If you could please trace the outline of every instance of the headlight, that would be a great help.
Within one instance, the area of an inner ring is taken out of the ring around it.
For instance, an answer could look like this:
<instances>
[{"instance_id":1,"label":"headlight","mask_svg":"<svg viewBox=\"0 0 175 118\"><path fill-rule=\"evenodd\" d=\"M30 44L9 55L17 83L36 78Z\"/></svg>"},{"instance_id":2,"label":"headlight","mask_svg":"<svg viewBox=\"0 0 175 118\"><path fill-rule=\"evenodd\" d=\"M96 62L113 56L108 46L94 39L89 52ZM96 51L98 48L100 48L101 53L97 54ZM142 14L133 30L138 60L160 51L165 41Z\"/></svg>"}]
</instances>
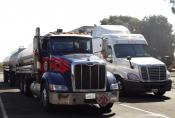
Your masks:
<instances>
[{"instance_id":1,"label":"headlight","mask_svg":"<svg viewBox=\"0 0 175 118\"><path fill-rule=\"evenodd\" d=\"M58 85L50 84L49 86L51 91L68 91L68 90L67 86L63 85Z\"/></svg>"},{"instance_id":2,"label":"headlight","mask_svg":"<svg viewBox=\"0 0 175 118\"><path fill-rule=\"evenodd\" d=\"M171 77L170 73L171 72L167 71L167 79L170 79Z\"/></svg>"},{"instance_id":3,"label":"headlight","mask_svg":"<svg viewBox=\"0 0 175 118\"><path fill-rule=\"evenodd\" d=\"M115 84L111 84L110 87L111 90L118 90L119 89L118 84L119 83L113 83Z\"/></svg>"},{"instance_id":4,"label":"headlight","mask_svg":"<svg viewBox=\"0 0 175 118\"><path fill-rule=\"evenodd\" d=\"M136 74L130 73L127 74L129 80L139 80L139 78Z\"/></svg>"}]
</instances>

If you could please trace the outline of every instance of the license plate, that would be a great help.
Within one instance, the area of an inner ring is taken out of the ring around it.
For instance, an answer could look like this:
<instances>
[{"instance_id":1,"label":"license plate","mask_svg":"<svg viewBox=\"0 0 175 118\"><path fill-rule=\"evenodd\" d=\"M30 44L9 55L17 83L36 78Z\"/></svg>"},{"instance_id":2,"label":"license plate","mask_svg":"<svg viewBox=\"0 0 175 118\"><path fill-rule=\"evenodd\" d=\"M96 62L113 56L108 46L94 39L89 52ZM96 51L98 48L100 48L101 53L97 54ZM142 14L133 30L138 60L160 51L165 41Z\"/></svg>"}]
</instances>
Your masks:
<instances>
[{"instance_id":1,"label":"license plate","mask_svg":"<svg viewBox=\"0 0 175 118\"><path fill-rule=\"evenodd\" d=\"M85 95L85 99L95 99L96 98L96 94L94 93L88 93L86 94Z\"/></svg>"}]
</instances>

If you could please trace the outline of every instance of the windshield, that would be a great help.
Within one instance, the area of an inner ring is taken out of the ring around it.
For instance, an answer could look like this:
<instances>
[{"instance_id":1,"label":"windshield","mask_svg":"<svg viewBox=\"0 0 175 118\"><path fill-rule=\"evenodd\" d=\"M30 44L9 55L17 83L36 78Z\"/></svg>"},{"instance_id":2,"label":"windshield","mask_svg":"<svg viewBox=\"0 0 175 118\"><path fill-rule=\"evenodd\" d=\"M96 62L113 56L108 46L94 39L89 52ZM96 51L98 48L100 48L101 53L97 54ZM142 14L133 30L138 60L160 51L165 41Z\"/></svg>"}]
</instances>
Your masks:
<instances>
[{"instance_id":1,"label":"windshield","mask_svg":"<svg viewBox=\"0 0 175 118\"><path fill-rule=\"evenodd\" d=\"M92 53L92 47L91 38L83 37L67 36L66 37L64 36L62 37L52 37L51 42L51 49L53 54L62 54L77 53Z\"/></svg>"},{"instance_id":2,"label":"windshield","mask_svg":"<svg viewBox=\"0 0 175 118\"><path fill-rule=\"evenodd\" d=\"M141 44L116 44L115 46L114 44L114 48L116 56L116 57L121 58L126 58L127 56L136 57L150 57L149 49L147 45Z\"/></svg>"}]
</instances>

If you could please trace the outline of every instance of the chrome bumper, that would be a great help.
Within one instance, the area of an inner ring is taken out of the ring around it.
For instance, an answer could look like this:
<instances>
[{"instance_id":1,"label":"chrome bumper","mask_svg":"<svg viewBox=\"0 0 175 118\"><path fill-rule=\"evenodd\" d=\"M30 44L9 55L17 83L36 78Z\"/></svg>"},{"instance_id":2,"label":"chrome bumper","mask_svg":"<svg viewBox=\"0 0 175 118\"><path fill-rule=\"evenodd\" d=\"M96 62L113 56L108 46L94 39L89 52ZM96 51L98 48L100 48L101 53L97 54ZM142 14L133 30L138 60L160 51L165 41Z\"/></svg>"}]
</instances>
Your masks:
<instances>
[{"instance_id":1,"label":"chrome bumper","mask_svg":"<svg viewBox=\"0 0 175 118\"><path fill-rule=\"evenodd\" d=\"M114 91L112 92L98 92L82 93L63 93L49 92L49 101L51 104L70 105L74 105L91 104L99 104L99 97L100 99L102 98L103 100L104 96L108 96L107 102L110 103L118 102L119 98L119 91ZM94 98L87 98L87 95L95 95ZM104 102L106 100L105 98ZM103 101L102 99L101 101Z\"/></svg>"}]
</instances>

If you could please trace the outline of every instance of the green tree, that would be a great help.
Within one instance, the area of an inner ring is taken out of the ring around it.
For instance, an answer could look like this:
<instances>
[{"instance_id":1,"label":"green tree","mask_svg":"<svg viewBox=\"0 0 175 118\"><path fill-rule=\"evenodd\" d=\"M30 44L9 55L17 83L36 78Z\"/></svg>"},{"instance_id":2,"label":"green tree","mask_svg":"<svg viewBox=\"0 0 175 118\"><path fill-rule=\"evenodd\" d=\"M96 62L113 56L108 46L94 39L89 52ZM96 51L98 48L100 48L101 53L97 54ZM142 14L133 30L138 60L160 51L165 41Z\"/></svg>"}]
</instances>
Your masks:
<instances>
[{"instance_id":1,"label":"green tree","mask_svg":"<svg viewBox=\"0 0 175 118\"><path fill-rule=\"evenodd\" d=\"M0 73L3 69L3 67L1 61L0 64Z\"/></svg>"},{"instance_id":2,"label":"green tree","mask_svg":"<svg viewBox=\"0 0 175 118\"><path fill-rule=\"evenodd\" d=\"M149 45L153 51L153 55L156 57L160 57L169 56L171 57L171 62L173 58L174 50L175 38L173 34L172 36L172 25L169 23L168 22L166 17L159 15L157 16L155 16L145 17L142 21L141 33L144 35ZM167 59L162 59L165 60ZM171 63L170 61L169 63Z\"/></svg>"},{"instance_id":3,"label":"green tree","mask_svg":"<svg viewBox=\"0 0 175 118\"><path fill-rule=\"evenodd\" d=\"M127 27L131 32L132 33L140 33L140 31L141 23L139 19L133 17L127 16L111 16L108 18L104 18L104 19L100 21L102 25L123 25Z\"/></svg>"},{"instance_id":4,"label":"green tree","mask_svg":"<svg viewBox=\"0 0 175 118\"><path fill-rule=\"evenodd\" d=\"M128 16L111 16L108 18L104 18L104 19L100 21L102 25L123 25L127 27L131 32L132 33L139 33L144 35L152 51L152 55L155 57L163 57L167 56L171 57L169 59L170 60L168 66L172 62L173 58L174 51L175 47L175 35L172 34L172 25L169 23L168 22L166 17L159 15L158 16L154 16L146 17L141 21L136 18L135 18ZM163 60L167 60L167 59L163 58Z\"/></svg>"},{"instance_id":5,"label":"green tree","mask_svg":"<svg viewBox=\"0 0 175 118\"><path fill-rule=\"evenodd\" d=\"M169 1L171 5L171 9L174 14L175 14L175 0L169 0Z\"/></svg>"}]
</instances>

